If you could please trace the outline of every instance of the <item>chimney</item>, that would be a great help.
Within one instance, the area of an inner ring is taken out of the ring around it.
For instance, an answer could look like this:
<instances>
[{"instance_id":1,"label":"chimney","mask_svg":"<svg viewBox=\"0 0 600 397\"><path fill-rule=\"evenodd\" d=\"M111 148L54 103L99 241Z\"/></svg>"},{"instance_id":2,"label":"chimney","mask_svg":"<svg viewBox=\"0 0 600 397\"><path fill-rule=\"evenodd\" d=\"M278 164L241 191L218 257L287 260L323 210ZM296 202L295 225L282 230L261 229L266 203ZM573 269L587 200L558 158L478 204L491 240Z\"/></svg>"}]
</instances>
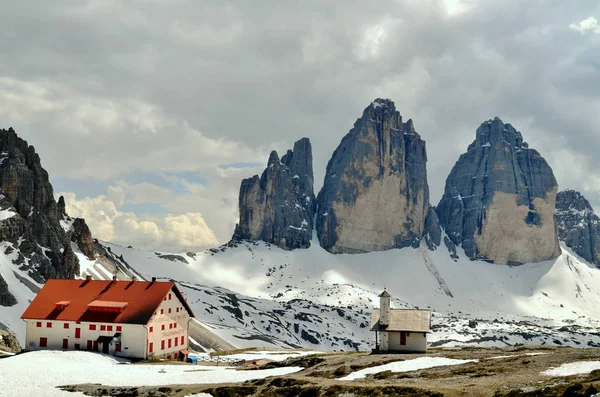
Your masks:
<instances>
[{"instance_id":1,"label":"chimney","mask_svg":"<svg viewBox=\"0 0 600 397\"><path fill-rule=\"evenodd\" d=\"M156 277L152 277L151 279L152 283L156 282Z\"/></svg>"},{"instance_id":2,"label":"chimney","mask_svg":"<svg viewBox=\"0 0 600 397\"><path fill-rule=\"evenodd\" d=\"M91 281L92 280L92 276L91 275L87 275L86 277L86 281Z\"/></svg>"},{"instance_id":3,"label":"chimney","mask_svg":"<svg viewBox=\"0 0 600 397\"><path fill-rule=\"evenodd\" d=\"M117 281L117 276L115 275L113 275L112 279L113 281Z\"/></svg>"},{"instance_id":4,"label":"chimney","mask_svg":"<svg viewBox=\"0 0 600 397\"><path fill-rule=\"evenodd\" d=\"M380 299L380 325L386 327L389 325L390 304L391 296L385 289L383 293L379 295Z\"/></svg>"},{"instance_id":5,"label":"chimney","mask_svg":"<svg viewBox=\"0 0 600 397\"><path fill-rule=\"evenodd\" d=\"M138 278L134 275L132 275L131 280L132 281L136 281L137 279Z\"/></svg>"}]
</instances>

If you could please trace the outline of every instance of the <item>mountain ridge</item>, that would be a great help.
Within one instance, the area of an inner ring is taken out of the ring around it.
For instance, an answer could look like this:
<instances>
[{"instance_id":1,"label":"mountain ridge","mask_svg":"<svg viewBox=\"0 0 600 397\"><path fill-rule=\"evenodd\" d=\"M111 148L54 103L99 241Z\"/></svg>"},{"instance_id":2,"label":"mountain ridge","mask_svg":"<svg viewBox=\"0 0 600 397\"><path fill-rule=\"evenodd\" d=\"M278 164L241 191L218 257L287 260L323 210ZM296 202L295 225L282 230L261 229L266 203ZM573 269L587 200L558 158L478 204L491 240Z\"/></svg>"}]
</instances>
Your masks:
<instances>
[{"instance_id":1,"label":"mountain ridge","mask_svg":"<svg viewBox=\"0 0 600 397\"><path fill-rule=\"evenodd\" d=\"M324 208L316 208L312 175L312 148L308 139L301 139L281 158L273 151L262 176L249 179L247 192L256 192L263 197L256 207L252 202L254 193L240 193L240 207L246 211L231 241L225 245L194 253L165 253L135 250L95 240L85 222L66 215L64 198L52 199L49 212L64 234L63 252L71 250L80 267L70 277L90 276L99 279L138 277L175 280L189 297L199 318L197 326L209 330L224 341L213 345L244 347L257 346L301 347L337 350L369 349L372 342L368 324L369 311L377 304L376 296L384 286L395 296L395 307L428 307L435 310L431 343L437 346L468 344L486 346L528 343L600 346L600 337L592 331L598 324L595 309L600 302L597 268L586 261L584 241L595 241L591 234L569 239L584 218L593 224L598 220L590 205L580 214L581 197L576 194L561 195L557 212L552 214L562 226L559 236L564 243L558 256L522 266L498 266L467 254L461 244L455 244L443 228L426 194L425 144L415 131L411 121L404 123L390 100L377 99L362 114L381 122L359 119L355 133L376 136L367 143L366 152L374 153L361 168L377 164L377 181L385 181L387 173L401 170L412 151L421 155L416 178L421 178L422 200L407 196L422 209L418 231L407 240L369 252L360 249L340 250L334 256L321 245L312 215L323 214ZM20 262L27 247L37 241L33 238L22 238L0 240L0 275L4 276L5 288L17 302L10 306L0 303L1 326L22 336L24 331L19 315L45 281ZM15 237L13 223L18 210L11 205L1 208L0 232ZM254 234L245 232L255 208L269 215L262 217ZM286 207L286 199L292 211L283 210L286 217L279 219L273 205ZM203 340L194 342L199 349L212 349ZM514 141L529 150L519 132ZM290 225L303 230L301 234L289 233ZM481 141L471 150L480 150L488 143ZM536 207L529 202L527 212L536 212ZM0 169L9 156L1 155ZM394 161L377 163L388 156ZM397 149L404 155L395 158ZM416 148L406 149L407 142ZM405 175L397 172L399 181Z\"/></svg>"}]
</instances>

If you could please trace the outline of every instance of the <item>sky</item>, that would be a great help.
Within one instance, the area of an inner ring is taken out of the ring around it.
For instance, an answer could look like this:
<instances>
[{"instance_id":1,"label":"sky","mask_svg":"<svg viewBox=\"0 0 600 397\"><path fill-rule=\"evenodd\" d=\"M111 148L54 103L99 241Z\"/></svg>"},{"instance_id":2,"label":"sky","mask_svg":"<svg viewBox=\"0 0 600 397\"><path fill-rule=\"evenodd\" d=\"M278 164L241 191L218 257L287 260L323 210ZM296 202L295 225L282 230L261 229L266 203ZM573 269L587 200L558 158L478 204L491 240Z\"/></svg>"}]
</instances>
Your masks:
<instances>
[{"instance_id":1,"label":"sky","mask_svg":"<svg viewBox=\"0 0 600 397\"><path fill-rule=\"evenodd\" d=\"M57 194L65 195L69 215L85 218L95 237L125 245L167 251L195 250L228 242L237 221L237 197L241 179L262 172L271 149L286 151L300 137L309 137L313 143L316 189L321 187L326 164L337 145L371 101L378 97L393 99L404 120L413 119L416 130L427 143L429 182L432 204L439 202L449 170L475 137L475 130L482 122L496 116L518 128L532 148L539 150L552 167L561 188L578 189L600 209L600 168L595 159L600 150L600 10L598 0L386 0L358 1L202 0L28 0L3 4L0 18L0 128L11 127L37 149Z\"/></svg>"}]
</instances>

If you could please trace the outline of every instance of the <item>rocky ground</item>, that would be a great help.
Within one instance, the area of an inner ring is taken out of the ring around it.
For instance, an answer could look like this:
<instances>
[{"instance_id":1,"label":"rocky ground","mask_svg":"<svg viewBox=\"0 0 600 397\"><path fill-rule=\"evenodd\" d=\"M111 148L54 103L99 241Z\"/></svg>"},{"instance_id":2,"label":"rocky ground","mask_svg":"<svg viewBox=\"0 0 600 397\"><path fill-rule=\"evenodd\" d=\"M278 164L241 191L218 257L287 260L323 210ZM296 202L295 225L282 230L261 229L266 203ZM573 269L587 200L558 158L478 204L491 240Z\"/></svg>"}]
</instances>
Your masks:
<instances>
[{"instance_id":1,"label":"rocky ground","mask_svg":"<svg viewBox=\"0 0 600 397\"><path fill-rule=\"evenodd\" d=\"M4 353L16 353L21 351L21 348L16 337L12 334L7 331L0 330L0 356L4 355Z\"/></svg>"},{"instance_id":2,"label":"rocky ground","mask_svg":"<svg viewBox=\"0 0 600 397\"><path fill-rule=\"evenodd\" d=\"M64 386L64 390L82 392L90 396L184 396L195 393L208 393L213 396L302 396L306 397L337 396L433 396L437 397L476 396L502 397L589 396L600 395L600 371L594 371L589 374L559 377L542 375L543 371L567 363L600 360L600 349L592 349L522 347L499 349L467 348L453 350L445 349L433 349L425 356L478 361L459 365L439 367L409 372L393 373L388 371L369 375L363 380L343 381L337 379L358 370L397 361L410 360L426 355L373 355L366 353L338 353L308 356L279 363L268 363L261 368L277 366L302 366L304 370L290 375L257 380L238 384L200 385L179 385L131 388L123 387L115 388L93 385Z\"/></svg>"}]
</instances>

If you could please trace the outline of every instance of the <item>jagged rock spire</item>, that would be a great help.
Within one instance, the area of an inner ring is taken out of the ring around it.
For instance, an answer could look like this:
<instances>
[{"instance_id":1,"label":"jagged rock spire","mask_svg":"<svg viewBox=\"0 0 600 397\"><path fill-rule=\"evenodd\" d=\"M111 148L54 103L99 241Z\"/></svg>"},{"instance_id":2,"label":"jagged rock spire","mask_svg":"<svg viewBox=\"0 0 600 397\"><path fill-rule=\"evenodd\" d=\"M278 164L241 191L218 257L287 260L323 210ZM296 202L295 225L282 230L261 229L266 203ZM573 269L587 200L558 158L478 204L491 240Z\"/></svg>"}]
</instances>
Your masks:
<instances>
[{"instance_id":1,"label":"jagged rock spire","mask_svg":"<svg viewBox=\"0 0 600 397\"><path fill-rule=\"evenodd\" d=\"M239 207L240 219L233 236L233 240L260 240L277 245L284 249L305 248L309 247L312 235L315 204L313 183L312 148L308 138L303 138L295 143L293 150L288 150L286 154L280 159L276 151L271 151L266 168L260 177L256 176L242 180L239 197Z\"/></svg>"},{"instance_id":2,"label":"jagged rock spire","mask_svg":"<svg viewBox=\"0 0 600 397\"><path fill-rule=\"evenodd\" d=\"M404 123L392 100L377 98L368 106L349 132L342 140L328 163L323 187L318 196L318 211L316 225L321 246L333 253L357 253L420 245L423 235L431 231L429 242L433 245L440 243L439 226L435 218L430 219L430 230L426 232L424 227L430 211L426 166L426 154L425 143L415 130L411 120Z\"/></svg>"},{"instance_id":3,"label":"jagged rock spire","mask_svg":"<svg viewBox=\"0 0 600 397\"><path fill-rule=\"evenodd\" d=\"M600 267L600 219L595 213L589 201L579 192L572 190L567 190L557 193L555 217L560 241L561 240L578 255L589 262Z\"/></svg>"}]
</instances>

